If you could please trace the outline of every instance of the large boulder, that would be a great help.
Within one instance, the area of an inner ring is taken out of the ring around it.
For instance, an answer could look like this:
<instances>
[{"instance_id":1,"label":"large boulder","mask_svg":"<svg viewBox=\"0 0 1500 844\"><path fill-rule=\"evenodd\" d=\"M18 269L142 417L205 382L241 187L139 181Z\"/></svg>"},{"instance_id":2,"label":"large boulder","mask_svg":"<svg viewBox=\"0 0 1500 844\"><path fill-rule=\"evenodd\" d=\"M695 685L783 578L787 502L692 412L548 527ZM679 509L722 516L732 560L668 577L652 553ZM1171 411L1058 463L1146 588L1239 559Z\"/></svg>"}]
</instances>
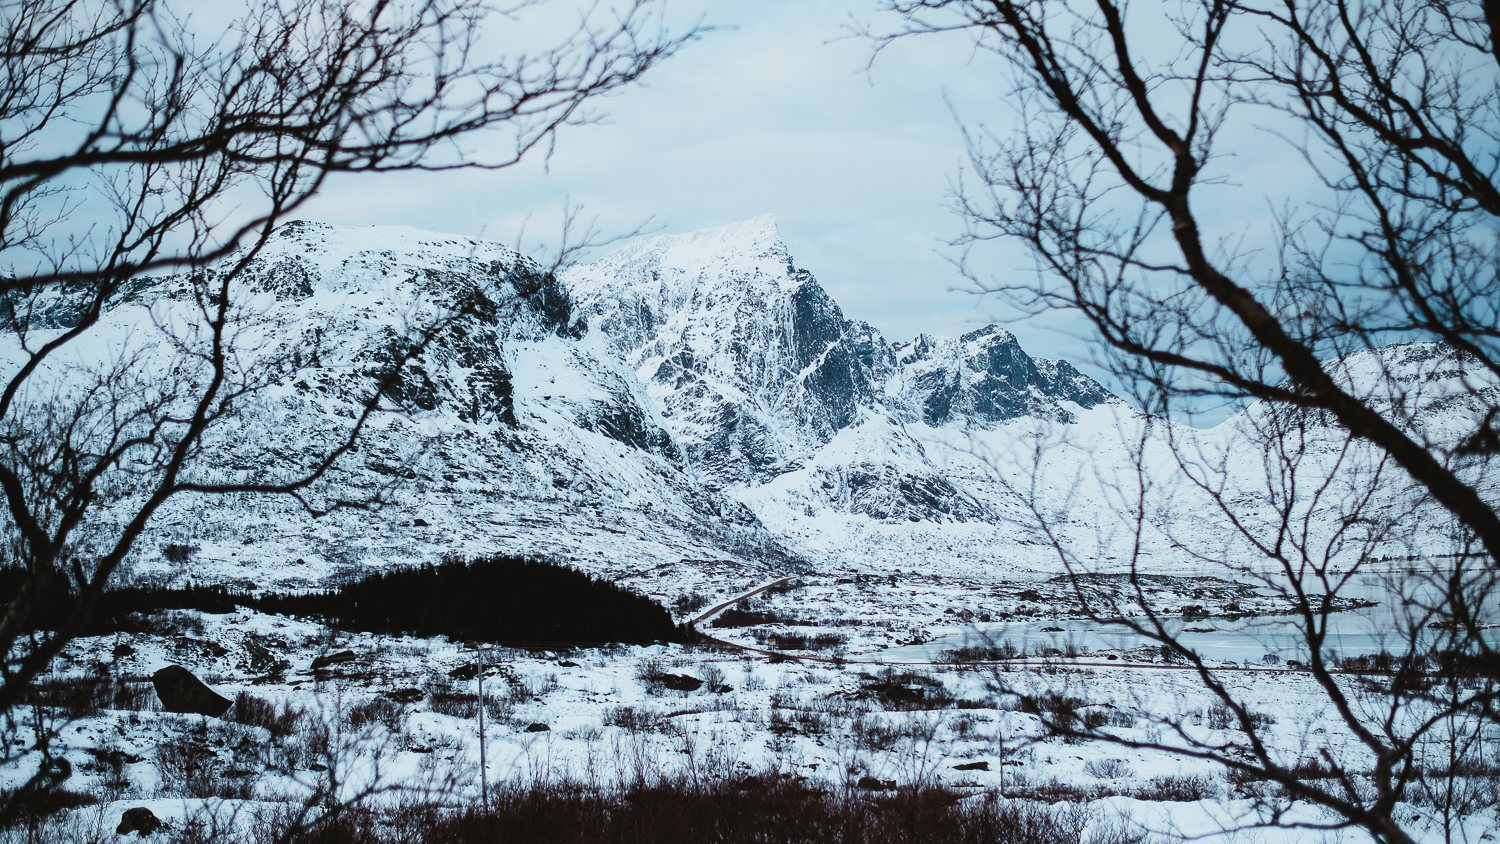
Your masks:
<instances>
[{"instance_id":1,"label":"large boulder","mask_svg":"<svg viewBox=\"0 0 1500 844\"><path fill-rule=\"evenodd\" d=\"M124 811L121 822L117 828L117 834L124 835L135 830L142 837L149 836L162 826L161 822L147 807L136 807Z\"/></svg>"},{"instance_id":2,"label":"large boulder","mask_svg":"<svg viewBox=\"0 0 1500 844\"><path fill-rule=\"evenodd\" d=\"M169 665L155 672L152 677L153 683L165 710L169 712L195 714L219 718L231 706L231 701L213 691L186 668L178 665Z\"/></svg>"},{"instance_id":3,"label":"large boulder","mask_svg":"<svg viewBox=\"0 0 1500 844\"><path fill-rule=\"evenodd\" d=\"M689 675L684 675L665 673L659 676L660 683L668 689L676 691L689 692L695 691L703 685L703 681Z\"/></svg>"},{"instance_id":4,"label":"large boulder","mask_svg":"<svg viewBox=\"0 0 1500 844\"><path fill-rule=\"evenodd\" d=\"M310 666L312 671L319 671L335 665L356 661L356 656L353 651L344 650L323 655L314 658Z\"/></svg>"}]
</instances>

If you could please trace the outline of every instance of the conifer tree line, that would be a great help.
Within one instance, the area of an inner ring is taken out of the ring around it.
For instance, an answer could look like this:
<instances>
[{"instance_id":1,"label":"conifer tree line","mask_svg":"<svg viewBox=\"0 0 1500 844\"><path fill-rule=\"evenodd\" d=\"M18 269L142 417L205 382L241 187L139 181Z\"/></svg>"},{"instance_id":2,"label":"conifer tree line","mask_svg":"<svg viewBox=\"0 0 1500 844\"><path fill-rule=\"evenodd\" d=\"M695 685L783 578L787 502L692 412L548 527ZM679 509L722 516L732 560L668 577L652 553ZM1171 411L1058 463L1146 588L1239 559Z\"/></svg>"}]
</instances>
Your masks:
<instances>
[{"instance_id":1,"label":"conifer tree line","mask_svg":"<svg viewBox=\"0 0 1500 844\"><path fill-rule=\"evenodd\" d=\"M439 564L378 573L328 592L299 595L270 595L256 600L255 606L268 612L321 617L344 629L387 634L405 634L502 643L574 644L639 643L682 640L688 632L673 625L669 611L652 599L567 566L521 557L498 555L470 560L448 559Z\"/></svg>"},{"instance_id":2,"label":"conifer tree line","mask_svg":"<svg viewBox=\"0 0 1500 844\"><path fill-rule=\"evenodd\" d=\"M219 586L174 588L136 586L106 591L86 632L93 635L136 631L150 626L145 616L162 610L186 609L225 614L243 606L271 613L319 618L342 629L393 635L446 636L455 640L524 644L568 645L686 641L693 636L688 628L675 626L667 609L654 600L568 566L516 556L498 555L468 560L449 558L439 564L379 572L324 591L254 595ZM33 612L37 630L52 630L64 622L76 596L69 582L60 578L52 581ZM26 578L18 568L0 570L0 600L13 600Z\"/></svg>"}]
</instances>

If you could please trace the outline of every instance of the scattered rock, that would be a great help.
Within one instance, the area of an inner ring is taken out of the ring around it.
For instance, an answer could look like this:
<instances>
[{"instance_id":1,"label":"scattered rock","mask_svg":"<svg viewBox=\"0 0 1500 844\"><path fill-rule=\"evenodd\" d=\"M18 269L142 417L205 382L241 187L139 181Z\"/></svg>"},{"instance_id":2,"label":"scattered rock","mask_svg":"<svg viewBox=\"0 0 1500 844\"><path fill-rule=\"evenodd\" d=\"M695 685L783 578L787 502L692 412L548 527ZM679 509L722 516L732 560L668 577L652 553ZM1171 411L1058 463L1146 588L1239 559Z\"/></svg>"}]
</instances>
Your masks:
<instances>
[{"instance_id":1,"label":"scattered rock","mask_svg":"<svg viewBox=\"0 0 1500 844\"><path fill-rule=\"evenodd\" d=\"M135 807L124 811L121 822L117 828L117 834L124 835L134 831L139 833L141 837L149 836L162 826L161 822L147 807Z\"/></svg>"},{"instance_id":2,"label":"scattered rock","mask_svg":"<svg viewBox=\"0 0 1500 844\"><path fill-rule=\"evenodd\" d=\"M1049 626L1041 628L1041 632L1065 632L1063 628L1055 626Z\"/></svg>"},{"instance_id":3,"label":"scattered rock","mask_svg":"<svg viewBox=\"0 0 1500 844\"><path fill-rule=\"evenodd\" d=\"M717 694L724 694L733 691L733 686L728 684L720 684L718 685L713 685L709 687L710 692Z\"/></svg>"},{"instance_id":4,"label":"scattered rock","mask_svg":"<svg viewBox=\"0 0 1500 844\"><path fill-rule=\"evenodd\" d=\"M414 688L401 688L403 689L389 690L381 694L394 702L403 704L412 703L422 699L425 695L421 690Z\"/></svg>"},{"instance_id":5,"label":"scattered rock","mask_svg":"<svg viewBox=\"0 0 1500 844\"><path fill-rule=\"evenodd\" d=\"M954 770L963 771L989 771L989 761L978 761L954 766Z\"/></svg>"},{"instance_id":6,"label":"scattered rock","mask_svg":"<svg viewBox=\"0 0 1500 844\"><path fill-rule=\"evenodd\" d=\"M180 636L172 639L171 650L188 658L184 661L194 661L194 659L217 659L228 655L228 649L220 643L210 640L184 636Z\"/></svg>"},{"instance_id":7,"label":"scattered rock","mask_svg":"<svg viewBox=\"0 0 1500 844\"><path fill-rule=\"evenodd\" d=\"M311 664L311 670L316 671L333 665L351 662L357 658L351 650L344 650L337 652L327 654L314 658Z\"/></svg>"},{"instance_id":8,"label":"scattered rock","mask_svg":"<svg viewBox=\"0 0 1500 844\"><path fill-rule=\"evenodd\" d=\"M248 641L243 644L246 655L245 665L247 669L255 674L278 674L284 672L290 668L290 663L277 655L264 646L252 641Z\"/></svg>"},{"instance_id":9,"label":"scattered rock","mask_svg":"<svg viewBox=\"0 0 1500 844\"><path fill-rule=\"evenodd\" d=\"M179 665L169 665L153 673L152 682L166 712L196 714L219 718L230 707L231 701L213 691L187 669Z\"/></svg>"},{"instance_id":10,"label":"scattered rock","mask_svg":"<svg viewBox=\"0 0 1500 844\"><path fill-rule=\"evenodd\" d=\"M448 672L450 678L461 681L473 680L478 674L479 668L476 662L460 666Z\"/></svg>"},{"instance_id":11,"label":"scattered rock","mask_svg":"<svg viewBox=\"0 0 1500 844\"><path fill-rule=\"evenodd\" d=\"M579 664L571 661L564 660L558 662L557 665L559 667L568 668L575 667L579 667Z\"/></svg>"},{"instance_id":12,"label":"scattered rock","mask_svg":"<svg viewBox=\"0 0 1500 844\"><path fill-rule=\"evenodd\" d=\"M774 616L768 613L743 610L731 607L720 614L710 625L715 628L735 628L770 623L776 620Z\"/></svg>"},{"instance_id":13,"label":"scattered rock","mask_svg":"<svg viewBox=\"0 0 1500 844\"><path fill-rule=\"evenodd\" d=\"M1214 628L1206 627L1190 627L1184 629L1183 632L1188 633L1212 633L1217 631Z\"/></svg>"},{"instance_id":14,"label":"scattered rock","mask_svg":"<svg viewBox=\"0 0 1500 844\"><path fill-rule=\"evenodd\" d=\"M702 680L688 675L670 674L662 674L657 679L668 689L675 691L690 692L695 691L704 685Z\"/></svg>"},{"instance_id":15,"label":"scattered rock","mask_svg":"<svg viewBox=\"0 0 1500 844\"><path fill-rule=\"evenodd\" d=\"M119 658L131 655L135 653L135 649L131 645L125 644L121 644L114 647L112 654L114 658Z\"/></svg>"},{"instance_id":16,"label":"scattered rock","mask_svg":"<svg viewBox=\"0 0 1500 844\"><path fill-rule=\"evenodd\" d=\"M857 783L857 787L861 789L873 791L882 791L894 789L896 784L895 781L880 780L869 776L862 776Z\"/></svg>"},{"instance_id":17,"label":"scattered rock","mask_svg":"<svg viewBox=\"0 0 1500 844\"><path fill-rule=\"evenodd\" d=\"M550 726L543 723L534 723L529 725L526 729L527 732L537 732L550 731Z\"/></svg>"},{"instance_id":18,"label":"scattered rock","mask_svg":"<svg viewBox=\"0 0 1500 844\"><path fill-rule=\"evenodd\" d=\"M891 703L913 703L925 701L926 687L914 684L906 684L895 682L878 682L866 685L866 690L874 693L884 700Z\"/></svg>"}]
</instances>

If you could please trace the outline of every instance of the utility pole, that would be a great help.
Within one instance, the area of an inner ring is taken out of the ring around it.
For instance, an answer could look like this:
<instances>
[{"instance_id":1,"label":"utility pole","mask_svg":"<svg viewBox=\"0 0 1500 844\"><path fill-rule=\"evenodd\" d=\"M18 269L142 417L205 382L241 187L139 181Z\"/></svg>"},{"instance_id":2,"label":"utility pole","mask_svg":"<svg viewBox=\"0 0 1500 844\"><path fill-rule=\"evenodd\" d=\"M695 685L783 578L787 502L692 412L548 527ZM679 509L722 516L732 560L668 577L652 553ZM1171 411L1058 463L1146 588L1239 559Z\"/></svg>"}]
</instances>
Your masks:
<instances>
[{"instance_id":1,"label":"utility pole","mask_svg":"<svg viewBox=\"0 0 1500 844\"><path fill-rule=\"evenodd\" d=\"M1002 713L997 712L997 720L998 728L997 733L999 740L999 793L1002 798L1005 796L1004 773L1005 765L1005 726Z\"/></svg>"},{"instance_id":2,"label":"utility pole","mask_svg":"<svg viewBox=\"0 0 1500 844\"><path fill-rule=\"evenodd\" d=\"M479 644L475 642L474 646L477 669L476 676L478 687L478 719L481 790L482 804L487 816L490 810L487 782L487 770L485 728L485 701L483 684L484 672L484 662Z\"/></svg>"}]
</instances>

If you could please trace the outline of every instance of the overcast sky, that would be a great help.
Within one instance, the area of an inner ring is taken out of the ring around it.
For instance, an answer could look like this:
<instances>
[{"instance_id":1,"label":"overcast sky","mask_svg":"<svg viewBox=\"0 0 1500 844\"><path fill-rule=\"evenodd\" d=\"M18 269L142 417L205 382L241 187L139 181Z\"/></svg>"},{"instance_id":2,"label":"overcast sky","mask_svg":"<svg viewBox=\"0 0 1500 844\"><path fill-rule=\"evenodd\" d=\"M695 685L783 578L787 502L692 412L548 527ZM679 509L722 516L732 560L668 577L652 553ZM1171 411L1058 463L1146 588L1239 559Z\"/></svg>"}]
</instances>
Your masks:
<instances>
[{"instance_id":1,"label":"overcast sky","mask_svg":"<svg viewBox=\"0 0 1500 844\"><path fill-rule=\"evenodd\" d=\"M1014 119L1003 101L1004 78L995 58L972 52L963 36L918 38L896 43L869 66L874 44L850 33L854 19L888 30L896 21L878 13L876 0L670 0L669 17L680 29L699 19L717 28L650 73L646 82L604 102L607 122L564 130L549 162L539 157L502 172L406 176L339 182L300 216L339 224L398 224L512 242L527 214L531 238L549 236L565 201L584 205L608 230L627 230L649 218L655 231L683 232L773 213L798 266L810 270L851 318L868 320L894 342L917 334L956 335L996 320L1015 332L1032 355L1068 358L1087 367L1088 348L1066 320L1019 320L998 301L961 291L967 285L949 261L955 251L946 246L962 229L948 205L948 190L966 160L956 112L967 122L1008 126ZM1014 248L987 257L985 272L1028 273L1026 254ZM1282 170L1275 157L1242 164L1266 178ZM1265 203L1252 203L1254 215L1265 216Z\"/></svg>"},{"instance_id":2,"label":"overcast sky","mask_svg":"<svg viewBox=\"0 0 1500 844\"><path fill-rule=\"evenodd\" d=\"M953 289L964 282L944 256L961 225L945 205L948 187L963 161L962 138L944 97L978 119L995 98L994 62L971 64L962 39L920 39L893 46L865 73L873 44L849 34L850 15L879 23L873 0L768 0L693 3L673 0L668 12L681 28L699 18L719 28L650 73L645 84L603 102L607 122L564 130L549 163L539 156L503 172L371 178L337 183L299 216L347 224L396 224L511 241L529 212L528 241L554 233L564 201L581 204L608 230L628 230L650 218L653 231L683 232L773 213L798 266L810 270L851 317L868 320L894 341L923 332L952 335L975 329L1000 311L997 304ZM1055 345L1057 336L1038 334L1028 346Z\"/></svg>"}]
</instances>

